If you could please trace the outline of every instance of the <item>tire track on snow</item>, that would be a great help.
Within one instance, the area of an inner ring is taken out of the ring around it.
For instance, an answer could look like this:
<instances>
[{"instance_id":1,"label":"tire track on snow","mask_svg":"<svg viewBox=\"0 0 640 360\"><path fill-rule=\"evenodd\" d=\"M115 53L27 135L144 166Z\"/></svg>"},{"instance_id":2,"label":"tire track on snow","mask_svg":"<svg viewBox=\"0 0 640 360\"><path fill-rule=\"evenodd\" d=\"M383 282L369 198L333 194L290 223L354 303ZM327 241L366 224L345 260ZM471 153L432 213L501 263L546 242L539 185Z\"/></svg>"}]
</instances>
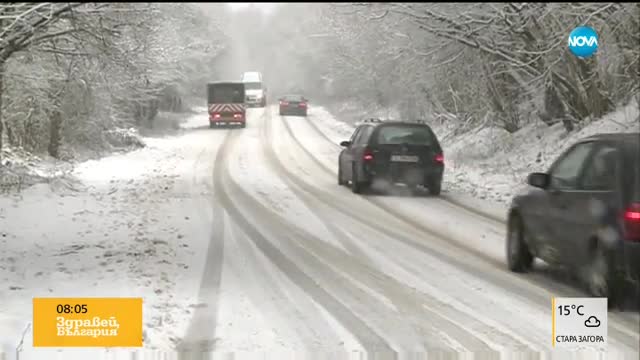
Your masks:
<instances>
[{"instance_id":1,"label":"tire track on snow","mask_svg":"<svg viewBox=\"0 0 640 360\"><path fill-rule=\"evenodd\" d=\"M251 208L261 210L261 215L273 221L274 215L264 208L262 204L252 198L233 182L226 169L226 153L238 136L233 135L228 138L222 151L218 153L215 163L214 188L220 196L220 201L227 212L235 222L262 253L292 281L314 299L333 316L358 339L368 353L378 356L382 359L395 359L395 352L381 337L340 302L319 285L315 280L308 275L264 235L242 212L236 203L251 203ZM292 236L287 224L275 222L272 226L277 227L282 238L288 238ZM307 264L317 264L317 260L308 255L300 254ZM298 237L304 239L303 235Z\"/></svg>"},{"instance_id":2,"label":"tire track on snow","mask_svg":"<svg viewBox=\"0 0 640 360\"><path fill-rule=\"evenodd\" d=\"M442 304L438 304L438 300L433 298L429 299L430 305L441 310L445 310L449 314L448 318L427 309L421 304L421 300L414 299L414 303L410 304L404 299L409 298L415 298L416 296L404 291L405 286L397 283L395 279L387 277L386 275L379 275L386 279L380 282L382 284L394 283L397 287L384 289L385 286L380 286L375 282L368 281L367 285L380 291L393 300L392 301L400 307L409 309L405 314L422 314L424 318L434 319L440 319L438 324L440 329L455 329L455 339L466 339L468 343L472 343L471 348L478 349L478 343L473 344L473 340L468 339L478 338L467 331L464 326L458 326L453 319L457 319L460 323L471 320L465 314L461 313ZM267 147L264 152L272 158L271 161L276 168L282 173L287 174L294 183L302 188L306 191L310 191L308 187L300 180L280 163L273 151ZM496 333L497 329L493 329L493 336L496 338L502 338L510 343L521 343L505 333ZM360 223L360 226L371 226L371 222L354 219ZM363 272L354 269L352 272ZM338 210L347 215L342 209ZM427 295L421 292L422 297ZM402 296L397 296L394 294L402 294ZM387 236L390 233L386 232ZM337 209L334 205L332 207Z\"/></svg>"}]
</instances>

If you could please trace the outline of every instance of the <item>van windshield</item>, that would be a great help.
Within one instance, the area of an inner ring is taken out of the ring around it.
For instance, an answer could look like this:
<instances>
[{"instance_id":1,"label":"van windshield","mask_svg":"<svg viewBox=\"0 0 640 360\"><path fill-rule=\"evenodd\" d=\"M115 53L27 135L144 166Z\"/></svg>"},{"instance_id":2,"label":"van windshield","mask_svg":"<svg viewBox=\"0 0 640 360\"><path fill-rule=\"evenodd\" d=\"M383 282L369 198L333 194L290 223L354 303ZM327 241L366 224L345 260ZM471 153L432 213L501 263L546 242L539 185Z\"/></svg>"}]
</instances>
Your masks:
<instances>
[{"instance_id":1,"label":"van windshield","mask_svg":"<svg viewBox=\"0 0 640 360\"><path fill-rule=\"evenodd\" d=\"M245 83L245 89L248 90L258 90L262 88L262 86L260 82L249 82Z\"/></svg>"}]
</instances>

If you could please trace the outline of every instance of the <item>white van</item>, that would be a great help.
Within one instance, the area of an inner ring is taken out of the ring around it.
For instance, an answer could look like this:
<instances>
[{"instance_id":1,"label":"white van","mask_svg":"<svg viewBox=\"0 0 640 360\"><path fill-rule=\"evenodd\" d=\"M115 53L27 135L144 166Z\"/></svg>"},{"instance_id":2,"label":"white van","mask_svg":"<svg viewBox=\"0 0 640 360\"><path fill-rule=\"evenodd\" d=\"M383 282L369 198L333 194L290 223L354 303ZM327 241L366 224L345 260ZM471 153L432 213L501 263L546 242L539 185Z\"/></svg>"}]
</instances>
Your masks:
<instances>
[{"instance_id":1,"label":"white van","mask_svg":"<svg viewBox=\"0 0 640 360\"><path fill-rule=\"evenodd\" d=\"M250 106L257 106L266 107L266 88L262 81L262 75L260 72L252 71L243 73L242 77L242 81L245 85L246 104Z\"/></svg>"}]
</instances>

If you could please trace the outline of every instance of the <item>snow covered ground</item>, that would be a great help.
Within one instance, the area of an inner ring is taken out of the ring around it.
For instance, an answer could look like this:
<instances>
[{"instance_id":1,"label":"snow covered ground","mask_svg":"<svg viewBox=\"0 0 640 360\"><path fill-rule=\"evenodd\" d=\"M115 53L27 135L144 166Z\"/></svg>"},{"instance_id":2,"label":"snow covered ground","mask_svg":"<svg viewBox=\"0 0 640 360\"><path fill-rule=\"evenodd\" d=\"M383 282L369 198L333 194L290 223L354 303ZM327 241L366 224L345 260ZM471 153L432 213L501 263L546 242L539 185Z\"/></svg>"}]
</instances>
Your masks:
<instances>
[{"instance_id":1,"label":"snow covered ground","mask_svg":"<svg viewBox=\"0 0 640 360\"><path fill-rule=\"evenodd\" d=\"M19 148L9 148L7 147L2 149L1 164L3 168L0 174L0 194L7 194L24 189L36 183L50 181L53 179L58 179L63 178L73 170L72 164L68 162L60 161L50 158L43 158L30 154Z\"/></svg>"},{"instance_id":2,"label":"snow covered ground","mask_svg":"<svg viewBox=\"0 0 640 360\"><path fill-rule=\"evenodd\" d=\"M60 153L63 160L56 159L49 156L40 157L32 154L19 147L4 146L1 150L0 165L0 193L11 194L19 191L37 183L66 182L72 181L71 173L76 162L76 159L68 159L68 155L63 148ZM126 152L144 145L137 130L133 128L116 128L103 133L105 140L105 146L109 148L111 152ZM89 158L88 151L80 153L80 159ZM92 154L96 156L101 154Z\"/></svg>"},{"instance_id":3,"label":"snow covered ground","mask_svg":"<svg viewBox=\"0 0 640 360\"><path fill-rule=\"evenodd\" d=\"M0 337L7 353L17 345L19 336L30 320L32 297L72 297L93 296L116 297L143 297L145 301L144 321L148 347L166 350L175 347L197 303L198 283L190 280L201 278L207 250L211 221L210 207L206 197L209 193L211 159L215 150L216 138L222 135L196 129L179 137L145 138L147 145L144 149L81 163L72 174L81 184L56 183L35 185L17 196L0 197L0 243L3 249L0 261L0 299ZM206 124L206 115L198 114L192 121ZM34 356L47 350L32 351ZM193 127L193 122L186 122L185 127ZM189 146L194 143L207 146Z\"/></svg>"},{"instance_id":4,"label":"snow covered ground","mask_svg":"<svg viewBox=\"0 0 640 360\"><path fill-rule=\"evenodd\" d=\"M544 271L517 277L504 269L504 228L500 221L501 208L461 193L451 183L460 171L480 172L463 160L461 150L445 150L452 167L447 196L496 216L497 220L473 214L447 201L403 196L359 197L336 185L337 142L349 137L354 127L336 120L325 108L311 107L308 119L278 116L274 108L250 109L247 129L208 129L206 110L189 118L179 133L171 136L144 138L146 148L79 164L68 179L30 187L18 196L0 196L0 345L10 359L31 317L31 299L35 296L140 296L144 298L145 350L162 352L139 354L137 359L185 359L184 351L207 352L206 358L227 358L228 353L244 358L312 358L322 354L331 359L363 358L363 354L391 355L438 349L457 358L481 352L496 360L538 355L546 359L601 359L600 351L571 352L549 351L550 323L549 303L551 295L580 296L582 292L550 279ZM608 359L637 359L639 339L636 314L610 313ZM20 359L132 359L128 351L33 349L28 331Z\"/></svg>"},{"instance_id":5,"label":"snow covered ground","mask_svg":"<svg viewBox=\"0 0 640 360\"><path fill-rule=\"evenodd\" d=\"M447 181L450 189L469 194L479 198L503 202L508 202L515 193L523 186L527 173L546 170L561 152L581 138L600 133L627 132L640 132L640 114L637 102L633 101L628 105L620 108L616 111L587 124L568 135L560 123L550 127L540 123L529 125L512 135L501 129L487 128L458 136L444 143L448 168ZM435 127L435 131L442 130Z\"/></svg>"}]
</instances>

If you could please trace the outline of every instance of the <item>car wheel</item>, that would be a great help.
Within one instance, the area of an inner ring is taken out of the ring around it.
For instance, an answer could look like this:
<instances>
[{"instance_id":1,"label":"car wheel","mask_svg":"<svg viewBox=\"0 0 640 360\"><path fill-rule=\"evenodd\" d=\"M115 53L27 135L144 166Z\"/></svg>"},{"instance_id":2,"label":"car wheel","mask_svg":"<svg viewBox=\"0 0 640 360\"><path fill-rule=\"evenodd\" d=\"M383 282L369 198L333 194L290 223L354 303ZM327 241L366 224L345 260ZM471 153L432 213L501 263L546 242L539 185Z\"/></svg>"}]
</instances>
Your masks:
<instances>
[{"instance_id":1,"label":"car wheel","mask_svg":"<svg viewBox=\"0 0 640 360\"><path fill-rule=\"evenodd\" d=\"M587 290L593 297L607 297L609 308L618 306L620 298L619 295L624 286L624 282L623 277L616 273L612 268L610 259L606 250L601 244L596 244L592 254L591 262L588 267L587 278Z\"/></svg>"},{"instance_id":2,"label":"car wheel","mask_svg":"<svg viewBox=\"0 0 640 360\"><path fill-rule=\"evenodd\" d=\"M432 182L427 185L427 187L431 195L435 196L439 196L441 192L441 181L435 181L437 182Z\"/></svg>"},{"instance_id":3,"label":"car wheel","mask_svg":"<svg viewBox=\"0 0 640 360\"><path fill-rule=\"evenodd\" d=\"M215 126L213 123L210 123L209 126L212 130Z\"/></svg>"},{"instance_id":4,"label":"car wheel","mask_svg":"<svg viewBox=\"0 0 640 360\"><path fill-rule=\"evenodd\" d=\"M510 216L507 234L507 260L509 269L514 272L525 272L531 270L534 258L529 249L525 240L526 232L522 220L518 215Z\"/></svg>"},{"instance_id":5,"label":"car wheel","mask_svg":"<svg viewBox=\"0 0 640 360\"><path fill-rule=\"evenodd\" d=\"M351 188L353 193L357 193L358 194L362 192L362 184L359 180L357 175L356 166L354 163L352 166L352 173Z\"/></svg>"}]
</instances>

